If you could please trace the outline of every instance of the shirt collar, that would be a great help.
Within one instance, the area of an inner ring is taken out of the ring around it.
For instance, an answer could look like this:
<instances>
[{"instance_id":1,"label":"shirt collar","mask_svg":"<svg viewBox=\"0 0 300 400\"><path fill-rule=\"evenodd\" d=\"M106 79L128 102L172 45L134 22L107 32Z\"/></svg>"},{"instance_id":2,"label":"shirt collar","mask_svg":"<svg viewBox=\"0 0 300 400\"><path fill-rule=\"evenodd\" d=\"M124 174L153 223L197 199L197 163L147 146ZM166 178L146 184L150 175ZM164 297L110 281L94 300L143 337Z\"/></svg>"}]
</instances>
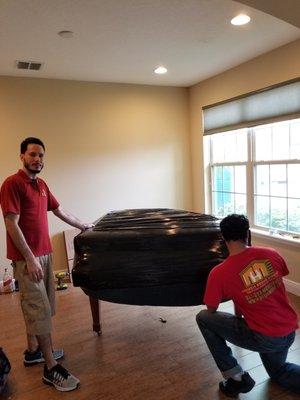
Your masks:
<instances>
[{"instance_id":1,"label":"shirt collar","mask_svg":"<svg viewBox=\"0 0 300 400\"><path fill-rule=\"evenodd\" d=\"M19 169L17 173L20 176L27 182L30 183L32 183L33 180L37 180L35 181L38 182L38 178L33 179L28 176L22 169Z\"/></svg>"}]
</instances>

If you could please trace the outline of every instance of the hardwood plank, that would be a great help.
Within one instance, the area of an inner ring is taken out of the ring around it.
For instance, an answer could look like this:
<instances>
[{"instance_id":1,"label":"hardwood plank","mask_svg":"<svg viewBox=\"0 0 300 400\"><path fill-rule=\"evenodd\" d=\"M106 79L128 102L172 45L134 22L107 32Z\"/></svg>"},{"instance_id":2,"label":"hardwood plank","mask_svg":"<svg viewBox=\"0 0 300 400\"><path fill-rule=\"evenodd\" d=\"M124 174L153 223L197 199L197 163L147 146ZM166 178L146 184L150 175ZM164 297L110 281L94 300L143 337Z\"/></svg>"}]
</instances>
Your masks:
<instances>
[{"instance_id":1,"label":"hardwood plank","mask_svg":"<svg viewBox=\"0 0 300 400\"><path fill-rule=\"evenodd\" d=\"M88 297L79 289L70 286L66 291L57 292L57 315L54 319L54 342L56 347L63 347L66 355L62 364L81 379L81 387L77 391L63 394L41 383L43 365L26 368L22 364L25 339L23 320L19 305L19 293L0 295L0 342L9 356L12 366L8 388L1 398L7 400L55 400L63 397L67 400L197 400L216 400L225 398L218 390L218 383L222 378L195 322L195 316L202 307L145 307L122 305L102 302L102 321L103 335L99 337L92 332L91 320ZM240 395L240 399L251 400L295 400L300 397L287 391L270 381L262 365L258 354L233 346L233 351L242 366L249 371L256 381L256 387L248 394ZM300 362L300 333L298 329L296 338L288 357L291 362ZM300 312L299 298L291 295L290 300ZM228 302L221 305L222 310L232 312L232 303ZM166 319L166 323L162 323L160 318Z\"/></svg>"}]
</instances>

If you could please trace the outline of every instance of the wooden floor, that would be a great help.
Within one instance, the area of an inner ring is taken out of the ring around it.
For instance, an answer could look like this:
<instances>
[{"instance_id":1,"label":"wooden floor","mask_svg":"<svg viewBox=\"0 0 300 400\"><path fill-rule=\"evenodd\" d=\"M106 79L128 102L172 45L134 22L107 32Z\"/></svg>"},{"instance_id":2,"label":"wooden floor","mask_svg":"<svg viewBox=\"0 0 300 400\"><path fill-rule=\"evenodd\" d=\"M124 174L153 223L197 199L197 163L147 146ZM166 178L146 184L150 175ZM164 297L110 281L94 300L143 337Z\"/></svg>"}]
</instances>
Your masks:
<instances>
[{"instance_id":1,"label":"wooden floor","mask_svg":"<svg viewBox=\"0 0 300 400\"><path fill-rule=\"evenodd\" d=\"M81 380L81 386L78 390L67 393L61 393L41 382L42 372L42 364L26 368L22 364L24 345L24 327L19 305L19 293L0 296L0 344L5 350L10 359L12 366L7 389L0 399L25 400L67 399L78 400L204 400L226 399L218 390L218 383L221 377L196 325L195 316L200 307L179 308L126 306L103 302L102 311L103 335L99 337L92 333L88 298L80 289L70 287L65 291L57 293L58 312L54 320L54 332L53 336L56 347L64 347L65 357L62 364ZM249 370L256 382L255 388L248 394L240 395L240 399L255 400L296 400L300 397L287 391L270 382L257 354L234 347L234 352L243 368ZM300 363L300 331L289 353L289 361ZM300 298L290 295L291 301L300 313ZM231 311L231 303L224 303L221 308ZM167 319L166 323L161 322L160 318Z\"/></svg>"}]
</instances>

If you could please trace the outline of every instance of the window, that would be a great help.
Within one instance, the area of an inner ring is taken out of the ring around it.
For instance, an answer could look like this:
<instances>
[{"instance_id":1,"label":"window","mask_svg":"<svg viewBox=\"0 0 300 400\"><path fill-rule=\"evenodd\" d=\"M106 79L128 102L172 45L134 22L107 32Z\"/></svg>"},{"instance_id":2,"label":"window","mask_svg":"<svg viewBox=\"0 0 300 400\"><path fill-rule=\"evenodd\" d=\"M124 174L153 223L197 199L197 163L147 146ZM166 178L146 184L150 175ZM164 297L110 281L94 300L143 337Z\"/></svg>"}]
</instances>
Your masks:
<instances>
[{"instance_id":1,"label":"window","mask_svg":"<svg viewBox=\"0 0 300 400\"><path fill-rule=\"evenodd\" d=\"M211 212L218 217L222 217L230 213L243 213L247 214L254 227L270 231L276 230L299 234L300 231L300 118L286 121L214 134L205 136L204 142L207 164L207 171L208 195Z\"/></svg>"},{"instance_id":2,"label":"window","mask_svg":"<svg viewBox=\"0 0 300 400\"><path fill-rule=\"evenodd\" d=\"M215 135L211 135L211 155L212 197L213 209L216 215L226 215L233 212L242 213L246 213L246 177L247 155L247 130L243 130L228 132Z\"/></svg>"}]
</instances>

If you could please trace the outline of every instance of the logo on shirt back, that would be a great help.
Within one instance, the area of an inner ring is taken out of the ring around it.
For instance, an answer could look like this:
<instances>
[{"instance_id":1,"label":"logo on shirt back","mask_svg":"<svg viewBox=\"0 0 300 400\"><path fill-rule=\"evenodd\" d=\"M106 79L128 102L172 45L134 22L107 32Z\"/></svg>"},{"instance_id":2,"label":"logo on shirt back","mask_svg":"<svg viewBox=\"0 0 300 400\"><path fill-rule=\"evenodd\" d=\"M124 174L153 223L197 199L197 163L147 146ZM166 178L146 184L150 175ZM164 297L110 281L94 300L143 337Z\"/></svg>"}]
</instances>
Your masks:
<instances>
[{"instance_id":1,"label":"logo on shirt back","mask_svg":"<svg viewBox=\"0 0 300 400\"><path fill-rule=\"evenodd\" d=\"M41 196L46 197L47 196L45 191L43 188L41 191Z\"/></svg>"},{"instance_id":2,"label":"logo on shirt back","mask_svg":"<svg viewBox=\"0 0 300 400\"><path fill-rule=\"evenodd\" d=\"M255 260L250 263L245 269L240 272L240 277L243 282L245 288L243 291L246 301L250 304L252 304L267 297L277 288L281 285L281 280L278 276L278 272L273 269L272 263L268 260Z\"/></svg>"},{"instance_id":3,"label":"logo on shirt back","mask_svg":"<svg viewBox=\"0 0 300 400\"><path fill-rule=\"evenodd\" d=\"M240 276L246 288L247 287L251 286L274 274L274 271L271 262L268 260L256 260L252 262L240 273Z\"/></svg>"}]
</instances>

